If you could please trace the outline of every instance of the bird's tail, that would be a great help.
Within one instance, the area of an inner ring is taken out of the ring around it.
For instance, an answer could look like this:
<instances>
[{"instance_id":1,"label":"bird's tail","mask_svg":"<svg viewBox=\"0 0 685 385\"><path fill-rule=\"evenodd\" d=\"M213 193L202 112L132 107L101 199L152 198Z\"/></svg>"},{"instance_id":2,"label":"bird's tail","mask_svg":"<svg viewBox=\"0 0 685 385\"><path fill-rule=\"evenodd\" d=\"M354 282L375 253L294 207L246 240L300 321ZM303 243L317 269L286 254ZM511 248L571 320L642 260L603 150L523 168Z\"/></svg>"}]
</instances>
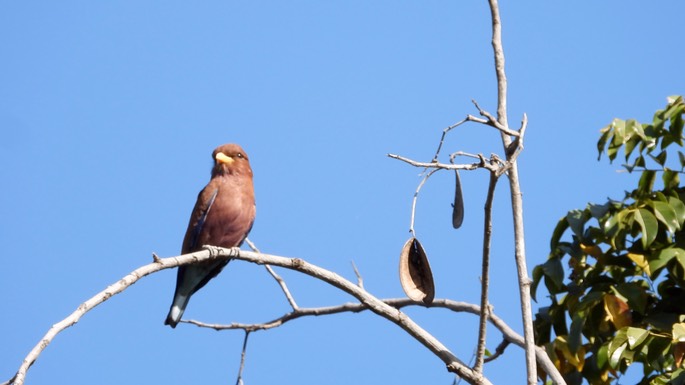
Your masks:
<instances>
[{"instance_id":1,"label":"bird's tail","mask_svg":"<svg viewBox=\"0 0 685 385\"><path fill-rule=\"evenodd\" d=\"M173 302L170 309L165 321L165 325L169 325L174 329L181 319L189 300L190 296L186 296L179 293L177 293L174 298Z\"/></svg>"}]
</instances>

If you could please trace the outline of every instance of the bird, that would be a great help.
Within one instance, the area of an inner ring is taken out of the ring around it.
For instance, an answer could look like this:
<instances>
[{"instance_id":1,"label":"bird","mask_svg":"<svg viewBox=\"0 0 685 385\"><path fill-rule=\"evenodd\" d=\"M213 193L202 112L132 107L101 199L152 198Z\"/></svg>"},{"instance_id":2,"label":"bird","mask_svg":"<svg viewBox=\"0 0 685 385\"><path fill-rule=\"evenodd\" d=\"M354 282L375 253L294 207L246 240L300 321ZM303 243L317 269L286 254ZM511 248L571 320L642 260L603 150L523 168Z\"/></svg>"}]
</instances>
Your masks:
<instances>
[{"instance_id":1,"label":"bird","mask_svg":"<svg viewBox=\"0 0 685 385\"><path fill-rule=\"evenodd\" d=\"M205 245L209 245L228 248L241 246L252 228L256 214L256 209L253 182L253 175L248 156L238 144L225 144L216 148L212 154L213 164L210 181L199 193L191 215L182 245L181 255L200 250ZM176 287L173 299L165 324L175 328L181 319L191 296L219 274L229 261L222 260L218 261L208 261L178 267Z\"/></svg>"}]
</instances>

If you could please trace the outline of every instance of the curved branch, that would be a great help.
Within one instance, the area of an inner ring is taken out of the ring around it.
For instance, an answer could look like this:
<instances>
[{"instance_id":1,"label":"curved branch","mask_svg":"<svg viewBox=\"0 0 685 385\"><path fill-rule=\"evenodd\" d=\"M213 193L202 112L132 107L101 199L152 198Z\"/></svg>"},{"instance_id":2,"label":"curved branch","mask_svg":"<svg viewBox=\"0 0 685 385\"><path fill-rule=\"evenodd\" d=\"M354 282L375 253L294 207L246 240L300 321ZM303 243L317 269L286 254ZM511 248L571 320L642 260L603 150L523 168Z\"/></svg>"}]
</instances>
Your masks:
<instances>
[{"instance_id":1,"label":"curved branch","mask_svg":"<svg viewBox=\"0 0 685 385\"><path fill-rule=\"evenodd\" d=\"M446 364L448 370L457 374L471 384L491 384L486 378L476 373L447 349L444 345L405 314L375 297L356 285L337 274L309 263L301 259L283 257L240 250L239 248L226 249L209 246L200 251L175 257L163 258L153 257L154 262L137 269L84 302L73 312L63 320L53 325L39 342L29 353L23 361L14 377L7 382L16 385L22 385L29 369L45 349L59 333L77 323L83 315L113 296L122 292L145 276L162 270L209 260L233 258L263 265L267 264L295 270L326 282L350 294L366 305L368 309L398 325L432 352Z\"/></svg>"},{"instance_id":2,"label":"curved branch","mask_svg":"<svg viewBox=\"0 0 685 385\"><path fill-rule=\"evenodd\" d=\"M261 323L247 323L215 324L192 320L182 320L181 322L195 325L199 327L213 329L218 331L225 330L239 330L253 331L266 330L278 327L290 321L305 317L331 315L343 313L356 313L369 310L367 304L355 302L349 302L342 304L331 306L312 308L301 308L287 313L275 319ZM411 306L416 306L428 308L442 308L458 313L462 312L472 314L477 316L481 314L480 306L474 304L446 299L436 299L428 306L424 302L414 301L408 298L388 298L380 300L390 306L399 309ZM512 329L491 310L488 314L488 321L503 334L504 340L521 348L525 346L523 337ZM536 358L542 369L548 374L555 384L564 384L565 382L544 349L536 346Z\"/></svg>"},{"instance_id":3,"label":"curved branch","mask_svg":"<svg viewBox=\"0 0 685 385\"><path fill-rule=\"evenodd\" d=\"M350 294L369 307L369 310L394 323L403 329L432 352L446 364L448 370L458 375L471 384L490 384L489 380L475 372L453 354L437 339L413 321L410 317L367 292L358 286L335 273L311 264L299 258L287 258L278 256L242 251L238 249L226 249L210 246L206 246L211 255L224 255L229 253L228 257L259 264L269 264L295 270L319 279Z\"/></svg>"}]
</instances>

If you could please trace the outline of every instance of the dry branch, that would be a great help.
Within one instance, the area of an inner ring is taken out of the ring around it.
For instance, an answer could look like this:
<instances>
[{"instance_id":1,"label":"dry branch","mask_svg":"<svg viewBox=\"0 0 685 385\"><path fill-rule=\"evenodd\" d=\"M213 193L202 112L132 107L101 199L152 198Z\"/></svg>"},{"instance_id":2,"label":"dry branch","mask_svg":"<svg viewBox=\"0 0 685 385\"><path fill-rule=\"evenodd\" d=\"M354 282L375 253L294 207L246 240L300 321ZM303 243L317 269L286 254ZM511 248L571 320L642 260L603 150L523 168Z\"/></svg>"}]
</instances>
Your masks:
<instances>
[{"instance_id":1,"label":"dry branch","mask_svg":"<svg viewBox=\"0 0 685 385\"><path fill-rule=\"evenodd\" d=\"M182 320L181 322L192 324L199 327L217 330L238 330L255 331L272 329L299 318L317 316L322 316L345 313L356 313L369 310L368 306L363 303L352 302L331 306L311 308L300 308L285 314L275 319L261 323L249 323L214 324L191 320ZM428 308L440 308L447 309L456 313L469 313L477 316L481 314L481 308L477 305L469 303L447 299L436 299L430 304L405 298L379 299L393 308L400 309L411 306L416 306ZM487 320L501 332L505 342L524 348L524 338L512 329L490 309ZM564 384L564 380L543 348L536 346L536 354L537 360L543 370L548 374L555 384ZM496 351L504 350L503 346ZM492 361L491 357L484 361Z\"/></svg>"},{"instance_id":2,"label":"dry branch","mask_svg":"<svg viewBox=\"0 0 685 385\"><path fill-rule=\"evenodd\" d=\"M522 320L524 331L526 357L527 377L527 385L535 385L537 381L537 375L532 313L530 294L530 286L531 282L528 276L526 260L523 220L523 207L516 159L508 151L512 142L511 136L501 133L502 141L510 166L508 172L512 206L512 213L514 225L515 249L515 256L519 286L519 294L521 305ZM505 58L502 40L502 24L497 0L488 0L491 12L492 32L492 42L498 91L497 114L497 122L504 127L508 127L507 110L507 80L505 70Z\"/></svg>"},{"instance_id":3,"label":"dry branch","mask_svg":"<svg viewBox=\"0 0 685 385\"><path fill-rule=\"evenodd\" d=\"M289 258L240 250L236 248L227 249L209 246L200 251L171 258L154 258L154 262L139 268L89 299L63 320L52 326L45 335L26 357L13 378L6 382L16 385L22 385L29 369L44 350L60 332L77 323L84 314L113 296L122 292L143 277L162 270L209 260L232 258L258 264L279 266L303 273L328 283L352 295L375 313L393 322L426 347L445 363L448 370L458 375L471 384L491 384L486 378L477 374L453 354L439 341L398 309L389 305L337 274L297 258Z\"/></svg>"},{"instance_id":4,"label":"dry branch","mask_svg":"<svg viewBox=\"0 0 685 385\"><path fill-rule=\"evenodd\" d=\"M492 232L492 207L495 189L498 178L496 172L491 172L486 201L484 209L484 226L483 249L481 284L481 309L482 311L480 315L478 340L474 370L481 374L484 360L486 341L486 324L490 310L488 297L489 285L489 276L490 256Z\"/></svg>"}]
</instances>

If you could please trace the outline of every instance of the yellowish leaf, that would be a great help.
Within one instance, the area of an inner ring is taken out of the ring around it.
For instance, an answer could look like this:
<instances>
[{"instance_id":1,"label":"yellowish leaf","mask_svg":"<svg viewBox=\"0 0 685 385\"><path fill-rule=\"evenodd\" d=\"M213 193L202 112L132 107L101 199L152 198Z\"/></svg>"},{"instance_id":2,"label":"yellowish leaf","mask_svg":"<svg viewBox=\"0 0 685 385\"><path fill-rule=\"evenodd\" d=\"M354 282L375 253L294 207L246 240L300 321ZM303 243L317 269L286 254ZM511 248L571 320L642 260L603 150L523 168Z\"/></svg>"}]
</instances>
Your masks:
<instances>
[{"instance_id":1,"label":"yellowish leaf","mask_svg":"<svg viewBox=\"0 0 685 385\"><path fill-rule=\"evenodd\" d=\"M606 294L604 297L604 305L608 318L617 330L623 327L632 325L632 315L627 303L618 297L612 294Z\"/></svg>"},{"instance_id":2,"label":"yellowish leaf","mask_svg":"<svg viewBox=\"0 0 685 385\"><path fill-rule=\"evenodd\" d=\"M635 253L630 253L630 251L627 255L629 259L630 259L640 268L648 275L651 275L649 264L647 260L644 255Z\"/></svg>"},{"instance_id":3,"label":"yellowish leaf","mask_svg":"<svg viewBox=\"0 0 685 385\"><path fill-rule=\"evenodd\" d=\"M603 254L603 253L600 247L596 245L586 245L581 243L580 246L581 251L586 254L590 255L597 259L601 258Z\"/></svg>"}]
</instances>

